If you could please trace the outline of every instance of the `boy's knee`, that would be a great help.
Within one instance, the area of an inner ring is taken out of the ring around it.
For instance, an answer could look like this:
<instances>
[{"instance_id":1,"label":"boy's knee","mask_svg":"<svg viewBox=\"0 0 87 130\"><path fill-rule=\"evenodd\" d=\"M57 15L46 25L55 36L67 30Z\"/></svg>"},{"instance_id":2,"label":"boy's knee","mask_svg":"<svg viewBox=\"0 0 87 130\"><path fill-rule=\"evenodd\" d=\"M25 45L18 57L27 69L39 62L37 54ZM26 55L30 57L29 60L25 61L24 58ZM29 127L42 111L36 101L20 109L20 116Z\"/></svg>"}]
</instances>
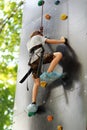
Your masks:
<instances>
[{"instance_id":1,"label":"boy's knee","mask_svg":"<svg viewBox=\"0 0 87 130\"><path fill-rule=\"evenodd\" d=\"M60 52L56 52L55 51L54 56L58 58L62 58L63 56L64 55Z\"/></svg>"},{"instance_id":2,"label":"boy's knee","mask_svg":"<svg viewBox=\"0 0 87 130\"><path fill-rule=\"evenodd\" d=\"M37 86L37 88L40 84L40 82L35 82L35 86Z\"/></svg>"}]
</instances>

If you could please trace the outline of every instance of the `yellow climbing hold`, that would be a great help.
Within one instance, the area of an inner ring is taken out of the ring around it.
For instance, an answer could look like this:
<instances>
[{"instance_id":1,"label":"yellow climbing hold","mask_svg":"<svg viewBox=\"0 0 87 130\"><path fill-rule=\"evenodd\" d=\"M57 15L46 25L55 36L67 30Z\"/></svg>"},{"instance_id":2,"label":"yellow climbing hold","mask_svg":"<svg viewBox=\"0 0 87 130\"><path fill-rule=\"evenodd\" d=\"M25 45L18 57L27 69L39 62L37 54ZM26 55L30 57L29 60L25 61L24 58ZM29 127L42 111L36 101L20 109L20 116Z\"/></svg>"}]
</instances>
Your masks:
<instances>
[{"instance_id":1,"label":"yellow climbing hold","mask_svg":"<svg viewBox=\"0 0 87 130\"><path fill-rule=\"evenodd\" d=\"M57 128L57 130L63 130L63 127L60 125L58 125Z\"/></svg>"},{"instance_id":2,"label":"yellow climbing hold","mask_svg":"<svg viewBox=\"0 0 87 130\"><path fill-rule=\"evenodd\" d=\"M69 17L65 14L61 14L60 18L61 20L65 20Z\"/></svg>"},{"instance_id":3,"label":"yellow climbing hold","mask_svg":"<svg viewBox=\"0 0 87 130\"><path fill-rule=\"evenodd\" d=\"M48 14L46 14L45 17L45 19L50 20L51 18L52 17Z\"/></svg>"},{"instance_id":4,"label":"yellow climbing hold","mask_svg":"<svg viewBox=\"0 0 87 130\"><path fill-rule=\"evenodd\" d=\"M47 86L47 82L45 81L41 81L40 84L41 87L45 88Z\"/></svg>"}]
</instances>

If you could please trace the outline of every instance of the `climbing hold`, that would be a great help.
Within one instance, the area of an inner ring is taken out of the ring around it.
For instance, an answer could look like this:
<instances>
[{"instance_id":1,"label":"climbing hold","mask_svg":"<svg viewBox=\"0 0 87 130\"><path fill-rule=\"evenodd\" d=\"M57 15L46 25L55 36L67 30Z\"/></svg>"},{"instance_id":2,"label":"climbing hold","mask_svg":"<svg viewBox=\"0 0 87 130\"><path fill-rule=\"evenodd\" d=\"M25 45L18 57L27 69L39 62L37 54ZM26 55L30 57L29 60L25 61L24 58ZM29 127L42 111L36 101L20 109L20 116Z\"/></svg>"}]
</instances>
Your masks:
<instances>
[{"instance_id":1,"label":"climbing hold","mask_svg":"<svg viewBox=\"0 0 87 130\"><path fill-rule=\"evenodd\" d=\"M69 17L65 14L61 14L60 18L61 20L65 20Z\"/></svg>"},{"instance_id":2,"label":"climbing hold","mask_svg":"<svg viewBox=\"0 0 87 130\"><path fill-rule=\"evenodd\" d=\"M37 113L35 112L28 112L28 116L30 117L35 115Z\"/></svg>"},{"instance_id":3,"label":"climbing hold","mask_svg":"<svg viewBox=\"0 0 87 130\"><path fill-rule=\"evenodd\" d=\"M47 119L50 123L53 119L53 116L52 115L48 115L47 118Z\"/></svg>"},{"instance_id":4,"label":"climbing hold","mask_svg":"<svg viewBox=\"0 0 87 130\"><path fill-rule=\"evenodd\" d=\"M41 81L40 84L41 87L45 88L47 86L47 82L45 81Z\"/></svg>"},{"instance_id":5,"label":"climbing hold","mask_svg":"<svg viewBox=\"0 0 87 130\"><path fill-rule=\"evenodd\" d=\"M57 128L57 130L63 130L63 127L60 125L58 125Z\"/></svg>"},{"instance_id":6,"label":"climbing hold","mask_svg":"<svg viewBox=\"0 0 87 130\"><path fill-rule=\"evenodd\" d=\"M61 1L57 0L55 1L55 5L57 5L61 3L59 2Z\"/></svg>"},{"instance_id":7,"label":"climbing hold","mask_svg":"<svg viewBox=\"0 0 87 130\"><path fill-rule=\"evenodd\" d=\"M46 14L45 17L48 21L49 20L51 19L51 16L48 14Z\"/></svg>"},{"instance_id":8,"label":"climbing hold","mask_svg":"<svg viewBox=\"0 0 87 130\"><path fill-rule=\"evenodd\" d=\"M42 6L45 2L43 0L39 0L38 2L38 6Z\"/></svg>"}]
</instances>

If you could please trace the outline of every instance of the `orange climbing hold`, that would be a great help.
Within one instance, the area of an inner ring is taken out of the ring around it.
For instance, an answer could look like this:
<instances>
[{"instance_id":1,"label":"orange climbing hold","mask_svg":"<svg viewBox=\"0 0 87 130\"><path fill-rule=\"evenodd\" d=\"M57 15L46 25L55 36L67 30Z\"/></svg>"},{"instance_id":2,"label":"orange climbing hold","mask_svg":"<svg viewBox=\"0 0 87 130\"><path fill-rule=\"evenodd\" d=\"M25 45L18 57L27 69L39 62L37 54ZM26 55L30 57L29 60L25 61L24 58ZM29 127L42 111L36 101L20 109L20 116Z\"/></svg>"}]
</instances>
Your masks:
<instances>
[{"instance_id":1,"label":"orange climbing hold","mask_svg":"<svg viewBox=\"0 0 87 130\"><path fill-rule=\"evenodd\" d=\"M45 17L45 19L50 20L51 18L52 17L48 14L46 14Z\"/></svg>"},{"instance_id":2,"label":"orange climbing hold","mask_svg":"<svg viewBox=\"0 0 87 130\"><path fill-rule=\"evenodd\" d=\"M61 14L60 18L61 20L65 20L69 17L65 14Z\"/></svg>"},{"instance_id":3,"label":"orange climbing hold","mask_svg":"<svg viewBox=\"0 0 87 130\"><path fill-rule=\"evenodd\" d=\"M60 125L58 125L57 128L57 130L63 130L63 127Z\"/></svg>"},{"instance_id":4,"label":"orange climbing hold","mask_svg":"<svg viewBox=\"0 0 87 130\"><path fill-rule=\"evenodd\" d=\"M47 119L50 123L53 119L53 116L52 115L48 115L47 118Z\"/></svg>"}]
</instances>

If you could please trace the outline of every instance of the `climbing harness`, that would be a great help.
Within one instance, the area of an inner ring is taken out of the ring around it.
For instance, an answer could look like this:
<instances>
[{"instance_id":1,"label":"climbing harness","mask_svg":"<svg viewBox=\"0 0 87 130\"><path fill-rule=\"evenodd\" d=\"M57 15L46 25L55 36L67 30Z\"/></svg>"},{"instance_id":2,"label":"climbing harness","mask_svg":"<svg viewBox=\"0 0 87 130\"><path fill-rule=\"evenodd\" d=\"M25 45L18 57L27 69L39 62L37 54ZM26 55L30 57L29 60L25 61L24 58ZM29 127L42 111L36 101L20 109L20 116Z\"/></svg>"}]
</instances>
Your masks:
<instances>
[{"instance_id":1,"label":"climbing harness","mask_svg":"<svg viewBox=\"0 0 87 130\"><path fill-rule=\"evenodd\" d=\"M30 52L32 55L31 56L28 64L31 66L31 60L34 53L35 55L35 51L40 48L42 49L40 53L40 56L39 56L36 54L38 56L39 60L38 68L37 73L38 78L39 77L41 73L41 69L43 62L44 49L42 45L43 44L41 44L34 46L30 51Z\"/></svg>"},{"instance_id":2,"label":"climbing harness","mask_svg":"<svg viewBox=\"0 0 87 130\"><path fill-rule=\"evenodd\" d=\"M34 53L37 49L41 48L42 49L39 57L40 58L38 67L37 72L37 76L39 77L41 73L41 69L43 62L44 49L42 45L43 44L38 44L40 45L37 45L30 49L32 50L30 50L31 56L29 60L28 65L32 66L31 65L31 60ZM22 83L24 82L26 78L30 75L33 69L32 68L31 66L30 69L28 71L24 76L19 82Z\"/></svg>"}]
</instances>

